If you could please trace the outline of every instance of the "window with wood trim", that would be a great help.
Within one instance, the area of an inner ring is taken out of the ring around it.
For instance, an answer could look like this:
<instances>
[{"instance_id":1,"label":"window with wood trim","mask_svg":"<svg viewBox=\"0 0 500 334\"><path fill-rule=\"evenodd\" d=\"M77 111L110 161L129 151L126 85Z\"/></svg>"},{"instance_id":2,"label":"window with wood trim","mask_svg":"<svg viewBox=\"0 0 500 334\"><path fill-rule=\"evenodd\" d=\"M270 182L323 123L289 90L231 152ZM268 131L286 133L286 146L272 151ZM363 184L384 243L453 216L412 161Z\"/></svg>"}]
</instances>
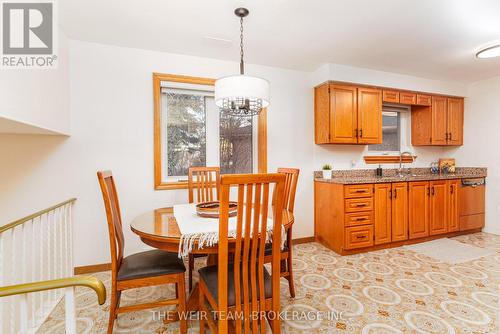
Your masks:
<instances>
[{"instance_id":1,"label":"window with wood trim","mask_svg":"<svg viewBox=\"0 0 500 334\"><path fill-rule=\"evenodd\" d=\"M155 189L172 189L187 188L187 172L189 167L206 166L220 166L222 174L263 172L266 152L265 147L266 130L265 113L254 118L235 117L221 113L216 106L214 100L214 80L210 79L161 74L154 73L153 78L154 86L155 118Z\"/></svg>"}]
</instances>

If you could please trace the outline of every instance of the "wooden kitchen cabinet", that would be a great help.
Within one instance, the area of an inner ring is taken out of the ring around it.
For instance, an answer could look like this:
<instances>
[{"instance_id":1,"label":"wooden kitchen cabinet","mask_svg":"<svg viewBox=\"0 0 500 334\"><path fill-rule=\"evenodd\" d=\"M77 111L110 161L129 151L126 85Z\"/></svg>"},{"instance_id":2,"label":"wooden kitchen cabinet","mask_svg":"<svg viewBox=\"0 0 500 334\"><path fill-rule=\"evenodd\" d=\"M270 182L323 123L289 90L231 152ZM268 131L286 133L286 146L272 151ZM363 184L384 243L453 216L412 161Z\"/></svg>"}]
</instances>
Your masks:
<instances>
[{"instance_id":1,"label":"wooden kitchen cabinet","mask_svg":"<svg viewBox=\"0 0 500 334\"><path fill-rule=\"evenodd\" d=\"M358 104L358 143L363 144L382 144L382 99L380 90L367 88L358 88L357 92Z\"/></svg>"},{"instance_id":2,"label":"wooden kitchen cabinet","mask_svg":"<svg viewBox=\"0 0 500 334\"><path fill-rule=\"evenodd\" d=\"M429 95L421 94L417 94L416 99L416 105L423 106L431 106L432 100L431 96Z\"/></svg>"},{"instance_id":3,"label":"wooden kitchen cabinet","mask_svg":"<svg viewBox=\"0 0 500 334\"><path fill-rule=\"evenodd\" d=\"M447 98L447 145L463 145L463 122L464 112L463 99L459 98Z\"/></svg>"},{"instance_id":4,"label":"wooden kitchen cabinet","mask_svg":"<svg viewBox=\"0 0 500 334\"><path fill-rule=\"evenodd\" d=\"M344 185L339 183L316 181L314 190L315 202L315 239L341 255L427 241L442 237L477 231L484 227L484 178L462 180L459 179L361 184Z\"/></svg>"},{"instance_id":5,"label":"wooden kitchen cabinet","mask_svg":"<svg viewBox=\"0 0 500 334\"><path fill-rule=\"evenodd\" d=\"M326 83L315 88L315 144L377 144L382 143L382 90L348 85Z\"/></svg>"},{"instance_id":6,"label":"wooden kitchen cabinet","mask_svg":"<svg viewBox=\"0 0 500 334\"><path fill-rule=\"evenodd\" d=\"M448 232L454 232L459 230L459 192L458 194L460 184L460 180L456 179L457 180L448 180L447 186L448 188L448 195L447 208L448 212L447 216L448 228Z\"/></svg>"},{"instance_id":7,"label":"wooden kitchen cabinet","mask_svg":"<svg viewBox=\"0 0 500 334\"><path fill-rule=\"evenodd\" d=\"M447 180L441 180L437 181L430 181L430 216L429 225L430 223L429 232L430 235L436 235L446 233L448 232L448 225L447 221L448 211L448 194L449 188Z\"/></svg>"},{"instance_id":8,"label":"wooden kitchen cabinet","mask_svg":"<svg viewBox=\"0 0 500 334\"><path fill-rule=\"evenodd\" d=\"M445 97L433 96L432 99L432 103L431 110L432 114L431 127L431 143L434 145L447 145L447 100Z\"/></svg>"},{"instance_id":9,"label":"wooden kitchen cabinet","mask_svg":"<svg viewBox=\"0 0 500 334\"><path fill-rule=\"evenodd\" d=\"M400 101L400 92L395 90L385 90L384 88L383 93L383 102L394 103L399 103Z\"/></svg>"},{"instance_id":10,"label":"wooden kitchen cabinet","mask_svg":"<svg viewBox=\"0 0 500 334\"><path fill-rule=\"evenodd\" d=\"M392 238L392 228L391 224L392 220L392 183L385 183L383 184L376 184L374 192L374 228L375 236L374 243L377 245L391 242Z\"/></svg>"},{"instance_id":11,"label":"wooden kitchen cabinet","mask_svg":"<svg viewBox=\"0 0 500 334\"><path fill-rule=\"evenodd\" d=\"M392 183L392 199L391 203L392 207L391 217L392 235L392 241L403 241L408 239L408 227L409 229L408 220L408 183L404 182L397 183Z\"/></svg>"},{"instance_id":12,"label":"wooden kitchen cabinet","mask_svg":"<svg viewBox=\"0 0 500 334\"><path fill-rule=\"evenodd\" d=\"M463 145L463 115L464 109L463 102L463 98L449 98L441 96L432 96L431 101L431 106L426 106L418 105L413 107L411 112L412 124L412 145L417 146L431 145L442 146L454 146ZM417 94L417 103L419 97Z\"/></svg>"},{"instance_id":13,"label":"wooden kitchen cabinet","mask_svg":"<svg viewBox=\"0 0 500 334\"><path fill-rule=\"evenodd\" d=\"M408 220L409 232L409 238L412 239L426 237L429 235L429 202L430 190L428 181L420 181L416 182L409 182L409 191L408 208L409 216Z\"/></svg>"},{"instance_id":14,"label":"wooden kitchen cabinet","mask_svg":"<svg viewBox=\"0 0 500 334\"><path fill-rule=\"evenodd\" d=\"M330 98L329 121L329 129L330 133L329 142L334 143L357 143L357 138L356 134L358 123L357 91L356 87L348 86L330 85Z\"/></svg>"},{"instance_id":15,"label":"wooden kitchen cabinet","mask_svg":"<svg viewBox=\"0 0 500 334\"><path fill-rule=\"evenodd\" d=\"M400 92L400 103L402 104L411 105L415 105L417 102L417 94L408 92Z\"/></svg>"},{"instance_id":16,"label":"wooden kitchen cabinet","mask_svg":"<svg viewBox=\"0 0 500 334\"><path fill-rule=\"evenodd\" d=\"M408 191L406 182L378 184L375 185L374 199L375 217L374 223L375 239L375 245L391 242L408 240Z\"/></svg>"}]
</instances>

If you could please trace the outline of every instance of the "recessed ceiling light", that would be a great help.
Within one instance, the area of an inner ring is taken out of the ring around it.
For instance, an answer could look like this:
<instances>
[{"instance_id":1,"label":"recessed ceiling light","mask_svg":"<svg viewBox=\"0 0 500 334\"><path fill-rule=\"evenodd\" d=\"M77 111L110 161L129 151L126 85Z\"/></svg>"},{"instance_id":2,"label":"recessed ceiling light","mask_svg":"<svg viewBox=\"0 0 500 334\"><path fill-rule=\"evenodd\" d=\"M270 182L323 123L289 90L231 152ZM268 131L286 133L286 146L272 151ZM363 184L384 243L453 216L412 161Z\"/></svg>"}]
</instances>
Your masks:
<instances>
[{"instance_id":1,"label":"recessed ceiling light","mask_svg":"<svg viewBox=\"0 0 500 334\"><path fill-rule=\"evenodd\" d=\"M500 44L498 45L497 45L485 48L476 53L476 57L481 59L488 58L499 57L500 55Z\"/></svg>"}]
</instances>

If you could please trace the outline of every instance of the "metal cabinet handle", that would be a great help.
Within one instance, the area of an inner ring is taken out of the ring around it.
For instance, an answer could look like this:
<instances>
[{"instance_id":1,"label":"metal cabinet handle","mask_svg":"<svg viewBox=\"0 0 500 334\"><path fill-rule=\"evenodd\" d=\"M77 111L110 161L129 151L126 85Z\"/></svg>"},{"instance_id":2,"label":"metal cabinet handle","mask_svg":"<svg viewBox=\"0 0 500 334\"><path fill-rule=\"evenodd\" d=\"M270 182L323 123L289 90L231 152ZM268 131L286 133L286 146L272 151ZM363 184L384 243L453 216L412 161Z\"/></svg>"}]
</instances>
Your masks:
<instances>
[{"instance_id":1,"label":"metal cabinet handle","mask_svg":"<svg viewBox=\"0 0 500 334\"><path fill-rule=\"evenodd\" d=\"M367 205L365 204L357 204L356 207L364 207Z\"/></svg>"},{"instance_id":2,"label":"metal cabinet handle","mask_svg":"<svg viewBox=\"0 0 500 334\"><path fill-rule=\"evenodd\" d=\"M435 194L435 190L433 186L431 189L431 193L433 197Z\"/></svg>"},{"instance_id":3,"label":"metal cabinet handle","mask_svg":"<svg viewBox=\"0 0 500 334\"><path fill-rule=\"evenodd\" d=\"M360 129L360 137L363 137L363 129Z\"/></svg>"},{"instance_id":4,"label":"metal cabinet handle","mask_svg":"<svg viewBox=\"0 0 500 334\"><path fill-rule=\"evenodd\" d=\"M357 239L363 239L367 237L363 235L364 236L359 236L358 234Z\"/></svg>"},{"instance_id":5,"label":"metal cabinet handle","mask_svg":"<svg viewBox=\"0 0 500 334\"><path fill-rule=\"evenodd\" d=\"M394 199L397 199L397 189L394 189Z\"/></svg>"}]
</instances>

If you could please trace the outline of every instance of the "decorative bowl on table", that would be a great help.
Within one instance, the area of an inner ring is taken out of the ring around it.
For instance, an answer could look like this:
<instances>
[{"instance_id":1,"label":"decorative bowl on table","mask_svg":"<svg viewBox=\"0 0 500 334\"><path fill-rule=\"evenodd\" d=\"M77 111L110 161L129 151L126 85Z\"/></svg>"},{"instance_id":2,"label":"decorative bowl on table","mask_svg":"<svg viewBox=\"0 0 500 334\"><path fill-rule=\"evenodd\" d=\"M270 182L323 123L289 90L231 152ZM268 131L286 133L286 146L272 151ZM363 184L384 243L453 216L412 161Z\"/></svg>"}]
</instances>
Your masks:
<instances>
[{"instance_id":1,"label":"decorative bowl on table","mask_svg":"<svg viewBox=\"0 0 500 334\"><path fill-rule=\"evenodd\" d=\"M210 201L208 202L203 202L196 205L196 211L198 216L205 218L219 218L220 205L220 201ZM233 217L237 215L237 202L231 201L229 203L229 217Z\"/></svg>"}]
</instances>

